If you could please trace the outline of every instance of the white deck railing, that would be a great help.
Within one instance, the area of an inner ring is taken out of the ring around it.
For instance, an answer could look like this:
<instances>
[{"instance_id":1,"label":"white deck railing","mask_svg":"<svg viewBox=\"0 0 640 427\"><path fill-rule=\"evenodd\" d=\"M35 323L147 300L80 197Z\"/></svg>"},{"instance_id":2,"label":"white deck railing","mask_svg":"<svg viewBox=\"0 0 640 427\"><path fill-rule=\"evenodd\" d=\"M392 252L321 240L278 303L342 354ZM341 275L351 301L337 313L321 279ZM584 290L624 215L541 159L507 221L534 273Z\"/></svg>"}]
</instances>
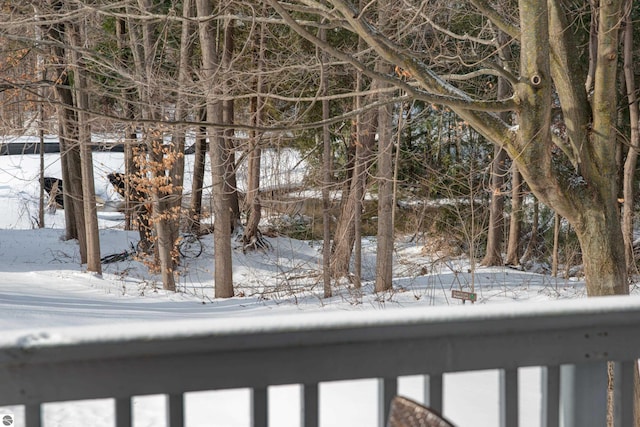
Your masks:
<instances>
[{"instance_id":1,"label":"white deck railing","mask_svg":"<svg viewBox=\"0 0 640 427\"><path fill-rule=\"evenodd\" d=\"M380 377L380 424L384 426L387 404L396 393L398 376L421 374L429 375L427 405L442 410L442 373L496 368L504 371L500 405L502 426L518 426L517 367L543 366L543 403L541 416L542 426L602 426L606 411L606 361L616 361L615 414L619 426L632 426L633 378L634 362L640 355L640 299L636 297L610 297L558 302L398 309L363 312L309 314L255 318L241 318L66 328L5 332L0 338L0 405L25 405L26 427L41 426L41 403L112 397L115 401L117 427L132 426L131 396L168 394L168 426L184 426L183 392L236 388L252 388L252 418L254 426L267 426L267 386L285 384L303 384L303 426L318 426L318 382Z\"/></svg>"}]
</instances>

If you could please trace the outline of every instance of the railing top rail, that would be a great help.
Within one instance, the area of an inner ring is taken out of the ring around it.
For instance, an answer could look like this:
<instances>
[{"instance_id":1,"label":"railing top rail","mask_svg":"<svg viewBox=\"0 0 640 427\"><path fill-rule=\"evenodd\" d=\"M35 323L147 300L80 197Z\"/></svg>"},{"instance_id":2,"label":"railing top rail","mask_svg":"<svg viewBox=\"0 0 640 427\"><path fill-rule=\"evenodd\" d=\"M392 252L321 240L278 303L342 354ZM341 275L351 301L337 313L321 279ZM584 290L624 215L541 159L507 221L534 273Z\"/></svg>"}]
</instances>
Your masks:
<instances>
[{"instance_id":1,"label":"railing top rail","mask_svg":"<svg viewBox=\"0 0 640 427\"><path fill-rule=\"evenodd\" d=\"M351 342L360 341L408 338L419 336L423 338L477 334L487 335L545 330L550 331L577 327L640 326L640 297L614 296L566 300L485 305L446 306L343 312L333 312L237 317L122 323L67 327L47 327L6 331L0 337L0 364L15 360L16 351L30 356L50 348L68 348L117 345L125 354L131 354L132 345L138 343L147 348L157 342L183 343L175 352L190 351L184 344L191 341L196 346L208 338L216 338L209 343L219 350L298 345L313 345L344 340ZM280 335L285 340L277 340Z\"/></svg>"}]
</instances>

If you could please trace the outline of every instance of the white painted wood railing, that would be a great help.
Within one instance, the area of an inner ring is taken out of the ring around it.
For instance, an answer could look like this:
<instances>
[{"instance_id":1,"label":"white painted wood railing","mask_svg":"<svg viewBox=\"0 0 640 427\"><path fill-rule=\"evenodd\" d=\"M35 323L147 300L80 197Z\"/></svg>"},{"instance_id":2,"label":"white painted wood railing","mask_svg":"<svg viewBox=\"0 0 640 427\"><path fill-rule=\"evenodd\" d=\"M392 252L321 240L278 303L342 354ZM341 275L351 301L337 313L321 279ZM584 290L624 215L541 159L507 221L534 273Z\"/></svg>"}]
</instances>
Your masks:
<instances>
[{"instance_id":1,"label":"white painted wood railing","mask_svg":"<svg viewBox=\"0 0 640 427\"><path fill-rule=\"evenodd\" d=\"M154 394L168 394L168 426L184 426L183 392L235 388L252 388L252 418L254 426L267 426L267 386L285 384L303 384L303 426L318 426L318 382L366 378L380 378L380 425L384 425L388 402L397 392L397 376L428 374L428 404L435 409L442 409L442 373L490 369L502 369L501 424L510 427L518 425L517 367L544 366L542 426L602 426L605 413L606 361L616 362L615 413L619 426L632 426L633 378L634 362L640 355L640 297L610 297L556 302L446 307L425 307L418 309L390 309L371 312L326 313L285 316L128 324L4 332L0 338L0 405L25 405L26 427L41 426L41 403L112 397L115 401L117 427L132 425L131 396Z\"/></svg>"}]
</instances>

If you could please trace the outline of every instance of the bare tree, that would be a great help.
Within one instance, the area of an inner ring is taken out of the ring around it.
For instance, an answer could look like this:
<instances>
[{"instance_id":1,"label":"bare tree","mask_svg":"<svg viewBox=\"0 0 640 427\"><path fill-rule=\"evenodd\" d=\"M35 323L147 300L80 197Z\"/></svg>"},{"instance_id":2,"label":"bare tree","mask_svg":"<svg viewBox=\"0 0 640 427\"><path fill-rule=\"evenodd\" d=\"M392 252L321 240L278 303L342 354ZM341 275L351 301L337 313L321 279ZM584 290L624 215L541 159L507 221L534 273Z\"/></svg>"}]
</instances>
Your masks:
<instances>
[{"instance_id":1,"label":"bare tree","mask_svg":"<svg viewBox=\"0 0 640 427\"><path fill-rule=\"evenodd\" d=\"M52 20L51 24L46 27L45 38L51 42L52 52L49 65L54 83L54 90L58 102L57 109L62 171L62 179L64 183L64 189L63 193L65 210L66 239L78 239L82 264L87 262L87 250L84 211L82 200L82 179L80 153L78 143L78 122L77 111L72 91L73 85L69 75L66 71L67 63L67 49L69 45L67 37L67 25L64 20ZM57 0L52 0L49 4L50 9L45 9L40 12L40 16L58 16L64 12L64 3Z\"/></svg>"},{"instance_id":2,"label":"bare tree","mask_svg":"<svg viewBox=\"0 0 640 427\"><path fill-rule=\"evenodd\" d=\"M481 264L487 266L502 265L502 250L504 238L504 186L508 172L507 161L507 152L497 144L494 150L494 156L491 168L491 198L489 224L487 239L487 247L485 256ZM499 64L503 69L511 71L510 66L512 59L507 35L498 30L495 38L497 44L496 48L499 54ZM499 76L497 84L497 98L504 99L511 95L511 89L508 81L503 77ZM510 123L510 112L502 112L499 117L506 123Z\"/></svg>"},{"instance_id":3,"label":"bare tree","mask_svg":"<svg viewBox=\"0 0 640 427\"><path fill-rule=\"evenodd\" d=\"M239 225L240 219L239 197L236 176L236 148L234 124L235 120L235 101L232 95L234 89L233 76L236 71L234 67L235 33L235 18L226 18L223 22L223 32L220 74L223 98L222 105L222 121L225 125L224 131L218 133L222 140L219 144L224 144L224 155L226 172L224 182L225 194L230 212L229 220L231 229L235 229ZM233 12L233 2L228 0L223 3L222 14L229 14Z\"/></svg>"},{"instance_id":4,"label":"bare tree","mask_svg":"<svg viewBox=\"0 0 640 427\"><path fill-rule=\"evenodd\" d=\"M135 118L134 91L131 87L121 88L121 99L120 103L124 112L125 117L128 122L125 128L124 135L124 162L125 176L130 177L134 177L138 175L138 169L134 160L134 148L137 144L137 133L133 121ZM118 59L120 66L124 68L131 60L131 51L129 48L130 44L128 40L127 27L127 20L123 18L118 18L116 25L116 40L118 51ZM132 183L130 179L126 179L124 183L125 190L123 195L124 201L125 229L130 230L135 221L132 219L134 211L141 213L140 207L138 206L139 200L132 200L132 196L134 192L132 188ZM149 238L141 226L144 221L144 217L139 215L138 220L140 239L145 247L144 241Z\"/></svg>"},{"instance_id":5,"label":"bare tree","mask_svg":"<svg viewBox=\"0 0 640 427\"><path fill-rule=\"evenodd\" d=\"M486 254L481 264L485 266L489 266L502 265L502 245L504 238L504 193L503 188L507 171L506 165L507 157L506 152L501 148L496 146L494 152L494 158L491 167L491 184L489 188L491 192L490 215L488 227L487 244Z\"/></svg>"},{"instance_id":6,"label":"bare tree","mask_svg":"<svg viewBox=\"0 0 640 427\"><path fill-rule=\"evenodd\" d=\"M91 128L89 122L89 99L85 65L83 58L83 47L87 41L81 33L83 24L73 23L69 25L70 39L73 48L71 56L74 69L74 87L76 94L75 99L78 110L77 114L78 122L78 140L81 164L83 214L85 221L85 226L87 253L87 270L98 274L102 274L100 250L99 232L94 181L94 167L92 158L91 137Z\"/></svg>"},{"instance_id":7,"label":"bare tree","mask_svg":"<svg viewBox=\"0 0 640 427\"><path fill-rule=\"evenodd\" d=\"M393 217L392 213L394 201L393 168L393 105L385 103L378 108L377 180L378 190L378 220L375 291L380 292L392 289L393 265L394 231ZM393 11L390 7L394 2L380 1L378 12L378 28L388 29ZM375 71L380 74L390 74L393 68L383 57L376 62ZM380 98L383 102L390 97L388 93L381 93ZM388 83L379 82L376 84L383 88L388 87Z\"/></svg>"},{"instance_id":8,"label":"bare tree","mask_svg":"<svg viewBox=\"0 0 640 427\"><path fill-rule=\"evenodd\" d=\"M141 192L149 195L153 206L151 220L155 233L155 249L158 256L164 289L175 292L174 259L174 251L173 222L177 213L169 200L174 190L167 172L176 162L176 151L164 146L164 130L161 124L162 120L160 95L163 88L158 85L161 76L156 72L157 66L154 60L162 42L157 36L156 25L153 21L147 20L140 24L141 41L131 37L131 46L134 53L138 80L138 92L141 103L141 117L147 122L142 128L146 153L140 153L139 159L141 168L145 175L145 179L137 184L147 188ZM151 0L138 0L140 11L145 14L153 13L153 5ZM131 35L136 34L130 30Z\"/></svg>"},{"instance_id":9,"label":"bare tree","mask_svg":"<svg viewBox=\"0 0 640 427\"><path fill-rule=\"evenodd\" d=\"M506 259L504 264L516 266L520 264L521 236L522 221L523 215L522 198L522 187L521 176L515 164L512 164L511 179L511 211L509 225L509 234Z\"/></svg>"},{"instance_id":10,"label":"bare tree","mask_svg":"<svg viewBox=\"0 0 640 427\"><path fill-rule=\"evenodd\" d=\"M176 244L180 238L179 234L180 228L183 190L185 167L184 155L185 151L187 127L183 125L179 125L174 128L172 138L171 155L174 161L169 171L170 183L170 193L168 197L167 206L171 214L167 225L171 228L171 240ZM175 119L178 123L186 121L193 112L189 106L190 89L194 87L192 77L193 73L192 60L194 53L194 44L193 37L195 26L190 19L184 19L181 24L181 28L178 75L178 86L176 97ZM195 18L195 5L193 0L184 0L182 14L186 18ZM177 254L174 248L173 255Z\"/></svg>"},{"instance_id":11,"label":"bare tree","mask_svg":"<svg viewBox=\"0 0 640 427\"><path fill-rule=\"evenodd\" d=\"M633 21L631 17L632 2L628 1L626 5L626 11L624 23L623 67L629 113L630 131L627 155L624 164L623 187L623 232L626 263L629 273L637 273L637 268L633 250L634 228L635 177L638 153L640 146L640 108L635 81L633 51Z\"/></svg>"},{"instance_id":12,"label":"bare tree","mask_svg":"<svg viewBox=\"0 0 640 427\"><path fill-rule=\"evenodd\" d=\"M377 111L370 110L358 117L355 127L355 131L349 142L351 146L350 153L351 157L348 167L347 177L342 186L342 194L341 213L338 219L335 230L331 264L331 270L333 278L349 277L350 264L356 238L357 214L362 208L363 193L368 181L368 172L374 160L375 139L377 123ZM367 101L374 102L375 98L371 97Z\"/></svg>"},{"instance_id":13,"label":"bare tree","mask_svg":"<svg viewBox=\"0 0 640 427\"><path fill-rule=\"evenodd\" d=\"M323 295L326 299L332 296L331 275L330 269L331 263L331 230L330 209L331 205L330 188L332 181L332 160L333 154L331 144L331 136L329 124L324 124L322 128L322 145L323 149L322 154L322 192L323 214ZM324 96L328 95L330 81L329 80L326 54L318 50L318 55L321 62L320 93ZM331 116L329 99L322 99L322 117L323 121L327 121ZM327 41L326 29L322 28L318 30L320 40Z\"/></svg>"},{"instance_id":14,"label":"bare tree","mask_svg":"<svg viewBox=\"0 0 640 427\"><path fill-rule=\"evenodd\" d=\"M251 129L249 133L247 190L244 204L247 212L247 219L242 236L243 250L252 249L263 249L268 248L268 244L261 234L259 228L262 206L259 192L260 188L260 180L263 137L264 133ZM254 91L256 95L251 97L250 104L251 124L256 128L262 127L264 102L262 95L265 89L264 78L266 39L266 23L260 23L259 30L255 32L253 51L253 61L255 65L256 73L253 79Z\"/></svg>"},{"instance_id":15,"label":"bare tree","mask_svg":"<svg viewBox=\"0 0 640 427\"><path fill-rule=\"evenodd\" d=\"M361 89L366 85L360 76L356 75L354 83L356 90L353 99L353 104L356 110L360 112L351 124L352 128L348 141L348 160L345 173L346 177L342 184L340 214L335 228L331 267L331 271L334 278L348 277L358 286L361 279L361 244L360 239L362 227L361 218L365 190L371 183L373 165L375 161L376 141L379 113L377 108L363 109L364 105L378 105L379 88L373 85L368 92ZM355 272L350 272L352 256L354 262Z\"/></svg>"},{"instance_id":16,"label":"bare tree","mask_svg":"<svg viewBox=\"0 0 640 427\"><path fill-rule=\"evenodd\" d=\"M215 297L232 297L234 293L233 288L231 238L231 208L230 197L226 190L227 167L230 157L227 146L222 138L215 138L216 130L215 126L208 126L212 175L213 197L213 211L215 218L214 236L215 264ZM202 90L206 94L207 120L211 123L222 123L222 111L219 96L220 91L216 81L217 74L220 65L215 23L207 18L213 15L213 9L210 0L196 0L197 14L199 18L199 34L203 61L201 73L202 77Z\"/></svg>"},{"instance_id":17,"label":"bare tree","mask_svg":"<svg viewBox=\"0 0 640 427\"><path fill-rule=\"evenodd\" d=\"M202 125L197 127L196 131L194 151L194 160L192 180L191 200L189 206L189 220L191 231L197 234L201 232L202 201L203 197L203 189L207 149L207 143L206 126ZM199 118L202 122L206 122L206 109L199 113Z\"/></svg>"}]
</instances>

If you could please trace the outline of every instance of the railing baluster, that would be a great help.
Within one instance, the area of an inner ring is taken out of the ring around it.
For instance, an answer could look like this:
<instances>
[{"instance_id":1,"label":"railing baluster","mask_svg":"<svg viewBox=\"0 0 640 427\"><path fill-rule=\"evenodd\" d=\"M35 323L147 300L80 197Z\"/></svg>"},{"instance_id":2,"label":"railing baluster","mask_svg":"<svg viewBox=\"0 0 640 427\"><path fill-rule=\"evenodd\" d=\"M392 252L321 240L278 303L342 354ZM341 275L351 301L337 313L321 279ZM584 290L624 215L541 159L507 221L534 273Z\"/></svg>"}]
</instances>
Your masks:
<instances>
[{"instance_id":1,"label":"railing baluster","mask_svg":"<svg viewBox=\"0 0 640 427\"><path fill-rule=\"evenodd\" d=\"M25 413L25 427L42 427L42 418L41 414L42 412L42 408L40 404L33 404L29 405L25 405L24 409Z\"/></svg>"},{"instance_id":2,"label":"railing baluster","mask_svg":"<svg viewBox=\"0 0 640 427\"><path fill-rule=\"evenodd\" d=\"M582 363L572 365L562 365L560 369L561 389L561 402L563 427L605 426L607 422L607 390L608 382L607 371L607 363L603 361Z\"/></svg>"},{"instance_id":3,"label":"railing baluster","mask_svg":"<svg viewBox=\"0 0 640 427\"><path fill-rule=\"evenodd\" d=\"M253 388L251 391L251 427L266 427L268 424L268 390L265 386L264 388Z\"/></svg>"},{"instance_id":4,"label":"railing baluster","mask_svg":"<svg viewBox=\"0 0 640 427\"><path fill-rule=\"evenodd\" d=\"M115 409L116 427L132 427L132 408L131 397L128 398L117 398L115 402Z\"/></svg>"},{"instance_id":5,"label":"railing baluster","mask_svg":"<svg viewBox=\"0 0 640 427\"><path fill-rule=\"evenodd\" d=\"M168 427L184 427L184 398L183 394L173 394L167 396L167 422Z\"/></svg>"},{"instance_id":6,"label":"railing baluster","mask_svg":"<svg viewBox=\"0 0 640 427\"><path fill-rule=\"evenodd\" d=\"M385 378L381 379L378 379L378 427L385 427L388 418L391 400L397 395L398 385L397 378Z\"/></svg>"},{"instance_id":7,"label":"railing baluster","mask_svg":"<svg viewBox=\"0 0 640 427\"><path fill-rule=\"evenodd\" d=\"M319 399L318 384L306 384L301 386L301 425L304 427L319 427Z\"/></svg>"},{"instance_id":8,"label":"railing baluster","mask_svg":"<svg viewBox=\"0 0 640 427\"><path fill-rule=\"evenodd\" d=\"M542 395L541 414L541 423L542 427L559 427L560 401L560 370L559 366L548 366L542 368L541 379L541 391Z\"/></svg>"},{"instance_id":9,"label":"railing baluster","mask_svg":"<svg viewBox=\"0 0 640 427\"><path fill-rule=\"evenodd\" d=\"M614 362L614 414L615 420L614 425L619 426L633 426L634 385L635 365L636 361L625 361L623 362Z\"/></svg>"},{"instance_id":10,"label":"railing baluster","mask_svg":"<svg viewBox=\"0 0 640 427\"><path fill-rule=\"evenodd\" d=\"M500 405L500 423L501 427L509 427L518 426L518 373L517 369L506 369L504 370L500 370Z\"/></svg>"},{"instance_id":11,"label":"railing baluster","mask_svg":"<svg viewBox=\"0 0 640 427\"><path fill-rule=\"evenodd\" d=\"M424 401L425 405L438 412L443 413L443 376L440 374L433 374L425 377L424 378L425 383L424 388Z\"/></svg>"}]
</instances>

